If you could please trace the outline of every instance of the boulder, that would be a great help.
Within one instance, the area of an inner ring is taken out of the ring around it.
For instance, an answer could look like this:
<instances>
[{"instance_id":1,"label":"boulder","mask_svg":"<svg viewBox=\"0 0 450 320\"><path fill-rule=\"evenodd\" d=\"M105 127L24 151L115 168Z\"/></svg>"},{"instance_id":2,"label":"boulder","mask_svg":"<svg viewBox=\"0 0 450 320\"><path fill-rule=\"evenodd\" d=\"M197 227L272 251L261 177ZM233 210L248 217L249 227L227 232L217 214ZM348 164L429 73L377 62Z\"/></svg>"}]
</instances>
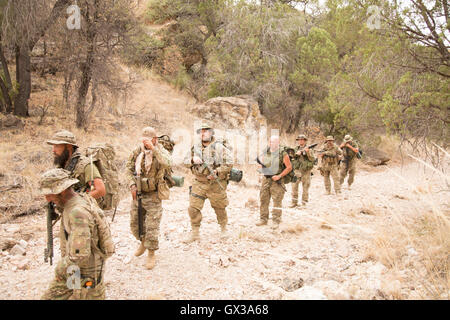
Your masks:
<instances>
[{"instance_id":1,"label":"boulder","mask_svg":"<svg viewBox=\"0 0 450 320\"><path fill-rule=\"evenodd\" d=\"M372 147L367 147L367 149L363 149L363 155L362 160L365 164L373 166L385 165L387 162L391 160L391 158L384 152L376 148Z\"/></svg>"},{"instance_id":2,"label":"boulder","mask_svg":"<svg viewBox=\"0 0 450 320\"><path fill-rule=\"evenodd\" d=\"M193 105L190 112L200 119L203 119L219 123L221 129L240 129L245 128L245 130L250 131L258 130L262 127L267 127L266 119L261 115L258 103L254 99L249 96L238 96L234 97L218 97L207 100L205 103Z\"/></svg>"},{"instance_id":3,"label":"boulder","mask_svg":"<svg viewBox=\"0 0 450 320\"><path fill-rule=\"evenodd\" d=\"M1 122L1 127L9 129L10 128L22 128L24 125L24 123L17 117L11 114L8 114Z\"/></svg>"}]
</instances>

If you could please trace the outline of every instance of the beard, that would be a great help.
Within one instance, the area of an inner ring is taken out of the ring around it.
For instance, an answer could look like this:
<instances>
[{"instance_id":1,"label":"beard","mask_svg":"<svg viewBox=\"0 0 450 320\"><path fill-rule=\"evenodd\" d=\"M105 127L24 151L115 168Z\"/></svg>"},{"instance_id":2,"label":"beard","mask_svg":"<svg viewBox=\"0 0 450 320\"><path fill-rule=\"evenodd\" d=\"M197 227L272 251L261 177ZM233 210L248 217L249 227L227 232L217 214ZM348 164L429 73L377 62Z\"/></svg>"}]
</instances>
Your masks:
<instances>
[{"instance_id":1,"label":"beard","mask_svg":"<svg viewBox=\"0 0 450 320\"><path fill-rule=\"evenodd\" d=\"M61 155L54 155L54 165L55 165L61 168L65 168L64 167L70 156L69 151L66 147Z\"/></svg>"}]
</instances>

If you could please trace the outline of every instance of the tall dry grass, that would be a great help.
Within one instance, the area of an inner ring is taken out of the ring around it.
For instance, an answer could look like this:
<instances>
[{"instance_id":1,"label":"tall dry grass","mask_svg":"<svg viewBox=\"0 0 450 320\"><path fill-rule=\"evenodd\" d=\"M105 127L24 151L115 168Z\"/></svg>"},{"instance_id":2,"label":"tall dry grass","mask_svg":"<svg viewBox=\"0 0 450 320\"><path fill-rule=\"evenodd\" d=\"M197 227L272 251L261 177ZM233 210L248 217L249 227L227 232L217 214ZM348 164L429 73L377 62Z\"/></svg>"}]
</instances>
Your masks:
<instances>
[{"instance_id":1,"label":"tall dry grass","mask_svg":"<svg viewBox=\"0 0 450 320\"><path fill-rule=\"evenodd\" d=\"M392 274L403 274L399 277L403 285L414 288L414 297L422 299L450 299L450 222L449 199L450 191L447 184L448 176L443 172L436 169L431 166L427 166L429 175L432 171L442 179L440 183L432 186L428 183L414 184L399 176L399 182L408 183L415 196L414 201L416 205L407 216L401 215L394 210L388 211L392 217L392 223L383 227L378 233L367 253L367 258L379 261L389 268ZM395 298L404 298L398 290L391 296ZM418 161L423 164L423 160Z\"/></svg>"}]
</instances>

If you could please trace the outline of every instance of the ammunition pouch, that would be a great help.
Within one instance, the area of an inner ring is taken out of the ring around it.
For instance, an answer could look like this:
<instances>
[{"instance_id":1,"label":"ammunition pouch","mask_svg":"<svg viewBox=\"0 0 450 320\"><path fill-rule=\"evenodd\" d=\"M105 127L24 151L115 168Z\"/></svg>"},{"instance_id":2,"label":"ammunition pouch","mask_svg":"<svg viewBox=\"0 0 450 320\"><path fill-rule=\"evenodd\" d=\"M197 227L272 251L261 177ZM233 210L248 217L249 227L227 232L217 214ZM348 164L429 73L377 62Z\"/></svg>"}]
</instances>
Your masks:
<instances>
[{"instance_id":1,"label":"ammunition pouch","mask_svg":"<svg viewBox=\"0 0 450 320\"><path fill-rule=\"evenodd\" d=\"M154 191L156 191L157 187L156 189L155 179L153 178L140 178L141 180L141 191L147 193Z\"/></svg>"}]
</instances>

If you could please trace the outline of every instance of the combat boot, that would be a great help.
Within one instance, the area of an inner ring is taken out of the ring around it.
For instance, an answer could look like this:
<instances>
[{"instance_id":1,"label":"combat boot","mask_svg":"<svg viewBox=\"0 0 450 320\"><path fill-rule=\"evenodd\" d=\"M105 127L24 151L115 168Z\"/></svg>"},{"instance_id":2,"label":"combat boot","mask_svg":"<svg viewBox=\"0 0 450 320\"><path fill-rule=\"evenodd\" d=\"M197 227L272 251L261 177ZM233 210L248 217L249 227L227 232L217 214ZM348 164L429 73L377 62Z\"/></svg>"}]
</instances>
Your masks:
<instances>
[{"instance_id":1,"label":"combat boot","mask_svg":"<svg viewBox=\"0 0 450 320\"><path fill-rule=\"evenodd\" d=\"M295 208L299 205L297 203L293 203L288 207L293 208Z\"/></svg>"},{"instance_id":2,"label":"combat boot","mask_svg":"<svg viewBox=\"0 0 450 320\"><path fill-rule=\"evenodd\" d=\"M223 239L228 237L227 226L225 225L221 225L221 238Z\"/></svg>"},{"instance_id":3,"label":"combat boot","mask_svg":"<svg viewBox=\"0 0 450 320\"><path fill-rule=\"evenodd\" d=\"M196 241L200 240L199 229L199 227L193 227L189 237L185 240L183 242L187 244Z\"/></svg>"},{"instance_id":4,"label":"combat boot","mask_svg":"<svg viewBox=\"0 0 450 320\"><path fill-rule=\"evenodd\" d=\"M260 226L267 225L268 222L265 220L260 220L257 224L256 222L256 226Z\"/></svg>"},{"instance_id":5,"label":"combat boot","mask_svg":"<svg viewBox=\"0 0 450 320\"><path fill-rule=\"evenodd\" d=\"M146 260L145 267L150 270L154 268L156 261L155 255L155 251L149 249L148 251L148 255Z\"/></svg>"},{"instance_id":6,"label":"combat boot","mask_svg":"<svg viewBox=\"0 0 450 320\"><path fill-rule=\"evenodd\" d=\"M136 251L134 255L138 257L139 256L140 256L144 253L146 249L143 244L143 242L141 242L140 245Z\"/></svg>"}]
</instances>

